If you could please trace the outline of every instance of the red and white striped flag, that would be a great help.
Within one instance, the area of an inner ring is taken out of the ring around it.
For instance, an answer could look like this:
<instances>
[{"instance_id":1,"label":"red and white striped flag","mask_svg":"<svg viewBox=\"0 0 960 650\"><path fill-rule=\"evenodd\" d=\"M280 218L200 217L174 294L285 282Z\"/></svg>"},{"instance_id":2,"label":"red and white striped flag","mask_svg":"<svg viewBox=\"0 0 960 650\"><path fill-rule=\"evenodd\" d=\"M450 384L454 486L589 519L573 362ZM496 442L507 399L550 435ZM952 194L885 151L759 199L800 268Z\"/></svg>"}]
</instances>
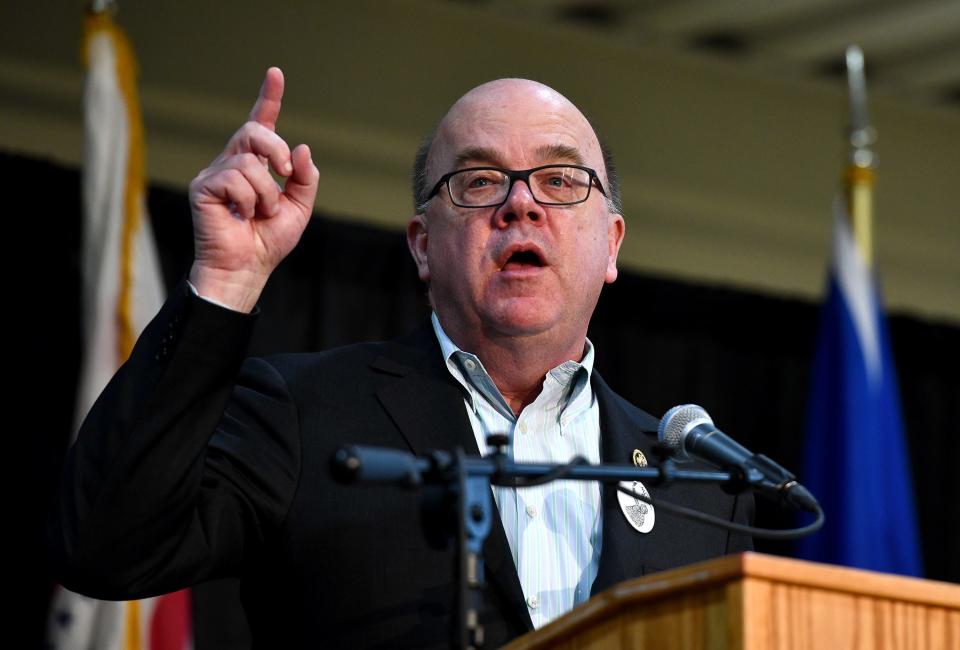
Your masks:
<instances>
[{"instance_id":1,"label":"red and white striped flag","mask_svg":"<svg viewBox=\"0 0 960 650\"><path fill-rule=\"evenodd\" d=\"M78 390L74 436L88 410L121 363L129 356L138 335L162 305L164 292L156 249L146 209L143 126L136 87L136 59L125 35L102 6L102 1L85 17L83 54L87 70L84 94L83 242L82 249L83 360ZM99 601L56 587L48 622L48 642L51 649L182 650L193 648L189 590L156 598L125 602Z\"/></svg>"}]
</instances>

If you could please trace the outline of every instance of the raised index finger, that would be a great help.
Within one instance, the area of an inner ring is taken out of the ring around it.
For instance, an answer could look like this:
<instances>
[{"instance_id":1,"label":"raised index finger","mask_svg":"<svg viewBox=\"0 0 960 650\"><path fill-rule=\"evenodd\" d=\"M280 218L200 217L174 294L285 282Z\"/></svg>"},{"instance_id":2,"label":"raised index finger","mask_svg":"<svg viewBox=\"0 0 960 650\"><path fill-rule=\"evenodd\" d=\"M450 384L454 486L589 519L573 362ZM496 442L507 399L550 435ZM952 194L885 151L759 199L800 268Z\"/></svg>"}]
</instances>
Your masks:
<instances>
[{"instance_id":1,"label":"raised index finger","mask_svg":"<svg viewBox=\"0 0 960 650\"><path fill-rule=\"evenodd\" d=\"M271 130L275 130L277 119L279 115L284 87L284 79L282 71L277 67L270 67L267 71L256 102L250 113L250 120L260 123Z\"/></svg>"}]
</instances>

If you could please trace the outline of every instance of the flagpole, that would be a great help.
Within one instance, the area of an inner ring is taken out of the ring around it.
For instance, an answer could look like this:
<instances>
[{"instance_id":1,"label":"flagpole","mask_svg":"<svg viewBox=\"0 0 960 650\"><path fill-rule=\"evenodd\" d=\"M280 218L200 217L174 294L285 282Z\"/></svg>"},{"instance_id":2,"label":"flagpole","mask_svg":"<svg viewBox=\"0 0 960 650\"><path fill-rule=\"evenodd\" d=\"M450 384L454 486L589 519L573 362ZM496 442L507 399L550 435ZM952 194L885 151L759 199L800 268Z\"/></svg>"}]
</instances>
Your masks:
<instances>
[{"instance_id":1,"label":"flagpole","mask_svg":"<svg viewBox=\"0 0 960 650\"><path fill-rule=\"evenodd\" d=\"M876 130L870 124L868 115L863 52L857 45L847 47L845 59L847 68L850 114L849 136L850 156L844 175L844 188L847 204L847 209L855 242L867 266L872 268L873 258L873 239L872 232L873 210L873 190L875 182L875 155L872 148L877 138Z\"/></svg>"}]
</instances>

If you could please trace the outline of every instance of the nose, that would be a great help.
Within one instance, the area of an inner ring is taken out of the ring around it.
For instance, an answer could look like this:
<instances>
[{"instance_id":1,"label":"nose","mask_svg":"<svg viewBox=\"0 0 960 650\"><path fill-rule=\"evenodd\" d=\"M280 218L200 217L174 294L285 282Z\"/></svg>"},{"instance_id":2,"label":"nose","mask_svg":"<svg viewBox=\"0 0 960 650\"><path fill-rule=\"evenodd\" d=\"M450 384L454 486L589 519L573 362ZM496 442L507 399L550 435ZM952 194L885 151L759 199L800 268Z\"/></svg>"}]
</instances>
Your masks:
<instances>
[{"instance_id":1,"label":"nose","mask_svg":"<svg viewBox=\"0 0 960 650\"><path fill-rule=\"evenodd\" d=\"M543 225L546 220L546 209L535 200L529 186L528 181L516 179L513 183L503 204L498 207L494 216L497 227L506 227L511 223L526 219L535 225Z\"/></svg>"}]
</instances>

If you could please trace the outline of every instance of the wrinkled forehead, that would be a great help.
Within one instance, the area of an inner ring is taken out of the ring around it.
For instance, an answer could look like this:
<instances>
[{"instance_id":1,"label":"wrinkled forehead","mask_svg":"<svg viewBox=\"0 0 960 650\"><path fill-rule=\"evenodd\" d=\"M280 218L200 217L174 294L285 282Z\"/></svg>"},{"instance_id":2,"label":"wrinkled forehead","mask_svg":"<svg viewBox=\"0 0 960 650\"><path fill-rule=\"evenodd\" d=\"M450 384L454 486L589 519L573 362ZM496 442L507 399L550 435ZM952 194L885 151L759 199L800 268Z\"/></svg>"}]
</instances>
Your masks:
<instances>
[{"instance_id":1,"label":"wrinkled forehead","mask_svg":"<svg viewBox=\"0 0 960 650\"><path fill-rule=\"evenodd\" d=\"M478 86L467 93L454 104L438 126L427 161L428 178L432 181L448 171L472 165L491 165L514 169L524 169L555 162L570 162L595 168L605 181L606 176L599 144L593 128L577 107L561 94L539 82L517 79L501 79Z\"/></svg>"}]
</instances>

